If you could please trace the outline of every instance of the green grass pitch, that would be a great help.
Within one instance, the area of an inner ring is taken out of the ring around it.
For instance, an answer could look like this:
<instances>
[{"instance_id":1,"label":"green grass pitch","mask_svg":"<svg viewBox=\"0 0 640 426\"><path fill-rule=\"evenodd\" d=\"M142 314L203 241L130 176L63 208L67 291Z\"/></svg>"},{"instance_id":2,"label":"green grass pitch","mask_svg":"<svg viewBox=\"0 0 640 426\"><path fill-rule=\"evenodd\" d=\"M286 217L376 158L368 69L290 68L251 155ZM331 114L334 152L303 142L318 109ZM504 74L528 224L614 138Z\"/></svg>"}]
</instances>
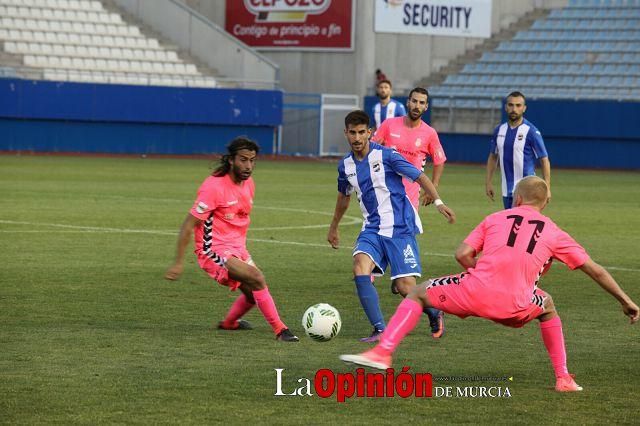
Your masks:
<instances>
[{"instance_id":1,"label":"green grass pitch","mask_svg":"<svg viewBox=\"0 0 640 426\"><path fill-rule=\"evenodd\" d=\"M352 284L350 248L359 229L360 215L354 199L341 227L342 249L331 250L325 240L337 193L335 163L259 161L255 173L257 189L248 244L254 258L264 272L283 318L302 339L298 344L278 343L257 310L246 316L256 329L246 332L220 332L210 327L223 317L234 295L201 272L191 254L179 282L165 282L163 274L173 258L177 230L191 205L198 185L209 174L209 160L25 156L0 156L0 423L103 424L107 423L262 424L385 424L464 423L523 424L558 423L583 424L638 424L639 396L640 326L629 326L616 301L580 272L572 272L557 262L541 284L552 294L564 324L570 369L585 390L578 394L555 394L553 373L535 323L517 331L482 320L447 317L447 335L440 341L431 340L426 320L401 344L393 365L437 376L482 376L513 377L513 381L499 383L510 388L511 398L352 398L340 405L334 397L276 396L276 368L283 368L283 391L295 391L298 378L311 378L322 367L342 374L354 370L338 361L338 354L359 352L368 346L356 340L371 332ZM636 302L640 301L640 173L553 170L553 201L545 212L586 247L594 259L607 267ZM459 271L452 254L459 243L484 216L500 208L501 202L490 203L485 196L483 166L447 165L441 184L441 196L458 214L458 223L449 226L432 207L420 211L427 232L419 238L425 278ZM318 343L304 336L300 321L305 308L321 301L337 306L344 320L340 335L328 343ZM376 281L386 319L401 300L390 293L387 277ZM435 382L434 386L488 386L491 382Z\"/></svg>"}]
</instances>

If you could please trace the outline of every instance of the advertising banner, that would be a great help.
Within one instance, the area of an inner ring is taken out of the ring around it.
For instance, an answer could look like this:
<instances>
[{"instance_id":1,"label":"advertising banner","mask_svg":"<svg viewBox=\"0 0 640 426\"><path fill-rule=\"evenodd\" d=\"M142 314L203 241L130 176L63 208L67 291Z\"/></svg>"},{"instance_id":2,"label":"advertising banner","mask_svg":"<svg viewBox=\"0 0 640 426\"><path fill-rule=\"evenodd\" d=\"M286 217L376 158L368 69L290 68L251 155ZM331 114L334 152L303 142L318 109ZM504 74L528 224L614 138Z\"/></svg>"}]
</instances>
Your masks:
<instances>
[{"instance_id":1,"label":"advertising banner","mask_svg":"<svg viewBox=\"0 0 640 426\"><path fill-rule=\"evenodd\" d=\"M248 45L260 49L316 50L327 51L353 50L353 40L354 0L226 0L225 30Z\"/></svg>"},{"instance_id":2,"label":"advertising banner","mask_svg":"<svg viewBox=\"0 0 640 426\"><path fill-rule=\"evenodd\" d=\"M492 0L375 0L375 31L383 33L400 33L486 38L491 37Z\"/></svg>"}]
</instances>

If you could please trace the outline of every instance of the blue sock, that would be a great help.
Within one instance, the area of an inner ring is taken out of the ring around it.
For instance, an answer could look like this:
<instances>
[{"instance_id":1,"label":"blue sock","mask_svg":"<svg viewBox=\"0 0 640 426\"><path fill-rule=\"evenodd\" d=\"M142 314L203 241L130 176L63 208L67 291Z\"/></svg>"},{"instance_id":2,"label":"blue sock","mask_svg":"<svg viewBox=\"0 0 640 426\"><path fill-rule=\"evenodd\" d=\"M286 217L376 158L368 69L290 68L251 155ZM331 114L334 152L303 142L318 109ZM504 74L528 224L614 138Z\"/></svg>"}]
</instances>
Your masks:
<instances>
[{"instance_id":1,"label":"blue sock","mask_svg":"<svg viewBox=\"0 0 640 426\"><path fill-rule=\"evenodd\" d=\"M382 331L386 327L382 313L380 308L378 295L369 275L357 275L355 278L356 289L362 306L371 324L378 330Z\"/></svg>"},{"instance_id":2,"label":"blue sock","mask_svg":"<svg viewBox=\"0 0 640 426\"><path fill-rule=\"evenodd\" d=\"M433 308L429 308L425 307L423 310L423 311L429 318L429 319L433 321L433 320L437 319L440 312L440 310Z\"/></svg>"}]
</instances>

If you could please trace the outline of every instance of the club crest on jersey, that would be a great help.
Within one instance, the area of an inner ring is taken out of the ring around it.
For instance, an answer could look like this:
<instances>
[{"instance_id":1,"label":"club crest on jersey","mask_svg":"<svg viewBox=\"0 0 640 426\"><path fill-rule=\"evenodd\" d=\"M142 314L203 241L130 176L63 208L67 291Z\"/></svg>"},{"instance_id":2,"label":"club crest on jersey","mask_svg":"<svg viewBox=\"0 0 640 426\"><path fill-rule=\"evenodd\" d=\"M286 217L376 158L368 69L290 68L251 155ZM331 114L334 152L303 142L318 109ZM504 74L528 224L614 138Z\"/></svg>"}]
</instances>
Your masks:
<instances>
[{"instance_id":1,"label":"club crest on jersey","mask_svg":"<svg viewBox=\"0 0 640 426\"><path fill-rule=\"evenodd\" d=\"M372 164L372 170L375 172L379 172L381 170L381 166L380 162L376 162Z\"/></svg>"},{"instance_id":2,"label":"club crest on jersey","mask_svg":"<svg viewBox=\"0 0 640 426\"><path fill-rule=\"evenodd\" d=\"M422 139L421 138L417 138L415 142L415 146L417 147L421 146L422 142Z\"/></svg>"},{"instance_id":3,"label":"club crest on jersey","mask_svg":"<svg viewBox=\"0 0 640 426\"><path fill-rule=\"evenodd\" d=\"M201 201L197 203L196 210L196 211L201 214L203 213L209 209L208 205Z\"/></svg>"},{"instance_id":4,"label":"club crest on jersey","mask_svg":"<svg viewBox=\"0 0 640 426\"><path fill-rule=\"evenodd\" d=\"M518 134L518 141L521 141L522 140L524 136L522 134Z\"/></svg>"}]
</instances>

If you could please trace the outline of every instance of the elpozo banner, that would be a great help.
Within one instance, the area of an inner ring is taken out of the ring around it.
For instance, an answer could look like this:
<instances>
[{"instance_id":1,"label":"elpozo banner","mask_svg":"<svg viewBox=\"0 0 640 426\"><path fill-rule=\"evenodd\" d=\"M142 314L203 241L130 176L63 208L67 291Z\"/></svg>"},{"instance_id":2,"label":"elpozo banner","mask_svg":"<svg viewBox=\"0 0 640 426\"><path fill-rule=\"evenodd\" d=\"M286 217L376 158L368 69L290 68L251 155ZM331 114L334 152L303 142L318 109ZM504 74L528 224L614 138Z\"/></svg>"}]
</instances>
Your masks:
<instances>
[{"instance_id":1,"label":"elpozo banner","mask_svg":"<svg viewBox=\"0 0 640 426\"><path fill-rule=\"evenodd\" d=\"M337 51L353 50L354 0L226 0L225 30L248 45L261 50L270 49Z\"/></svg>"},{"instance_id":2,"label":"elpozo banner","mask_svg":"<svg viewBox=\"0 0 640 426\"><path fill-rule=\"evenodd\" d=\"M375 31L383 33L400 33L489 38L491 34L491 18L492 0L375 0Z\"/></svg>"}]
</instances>

